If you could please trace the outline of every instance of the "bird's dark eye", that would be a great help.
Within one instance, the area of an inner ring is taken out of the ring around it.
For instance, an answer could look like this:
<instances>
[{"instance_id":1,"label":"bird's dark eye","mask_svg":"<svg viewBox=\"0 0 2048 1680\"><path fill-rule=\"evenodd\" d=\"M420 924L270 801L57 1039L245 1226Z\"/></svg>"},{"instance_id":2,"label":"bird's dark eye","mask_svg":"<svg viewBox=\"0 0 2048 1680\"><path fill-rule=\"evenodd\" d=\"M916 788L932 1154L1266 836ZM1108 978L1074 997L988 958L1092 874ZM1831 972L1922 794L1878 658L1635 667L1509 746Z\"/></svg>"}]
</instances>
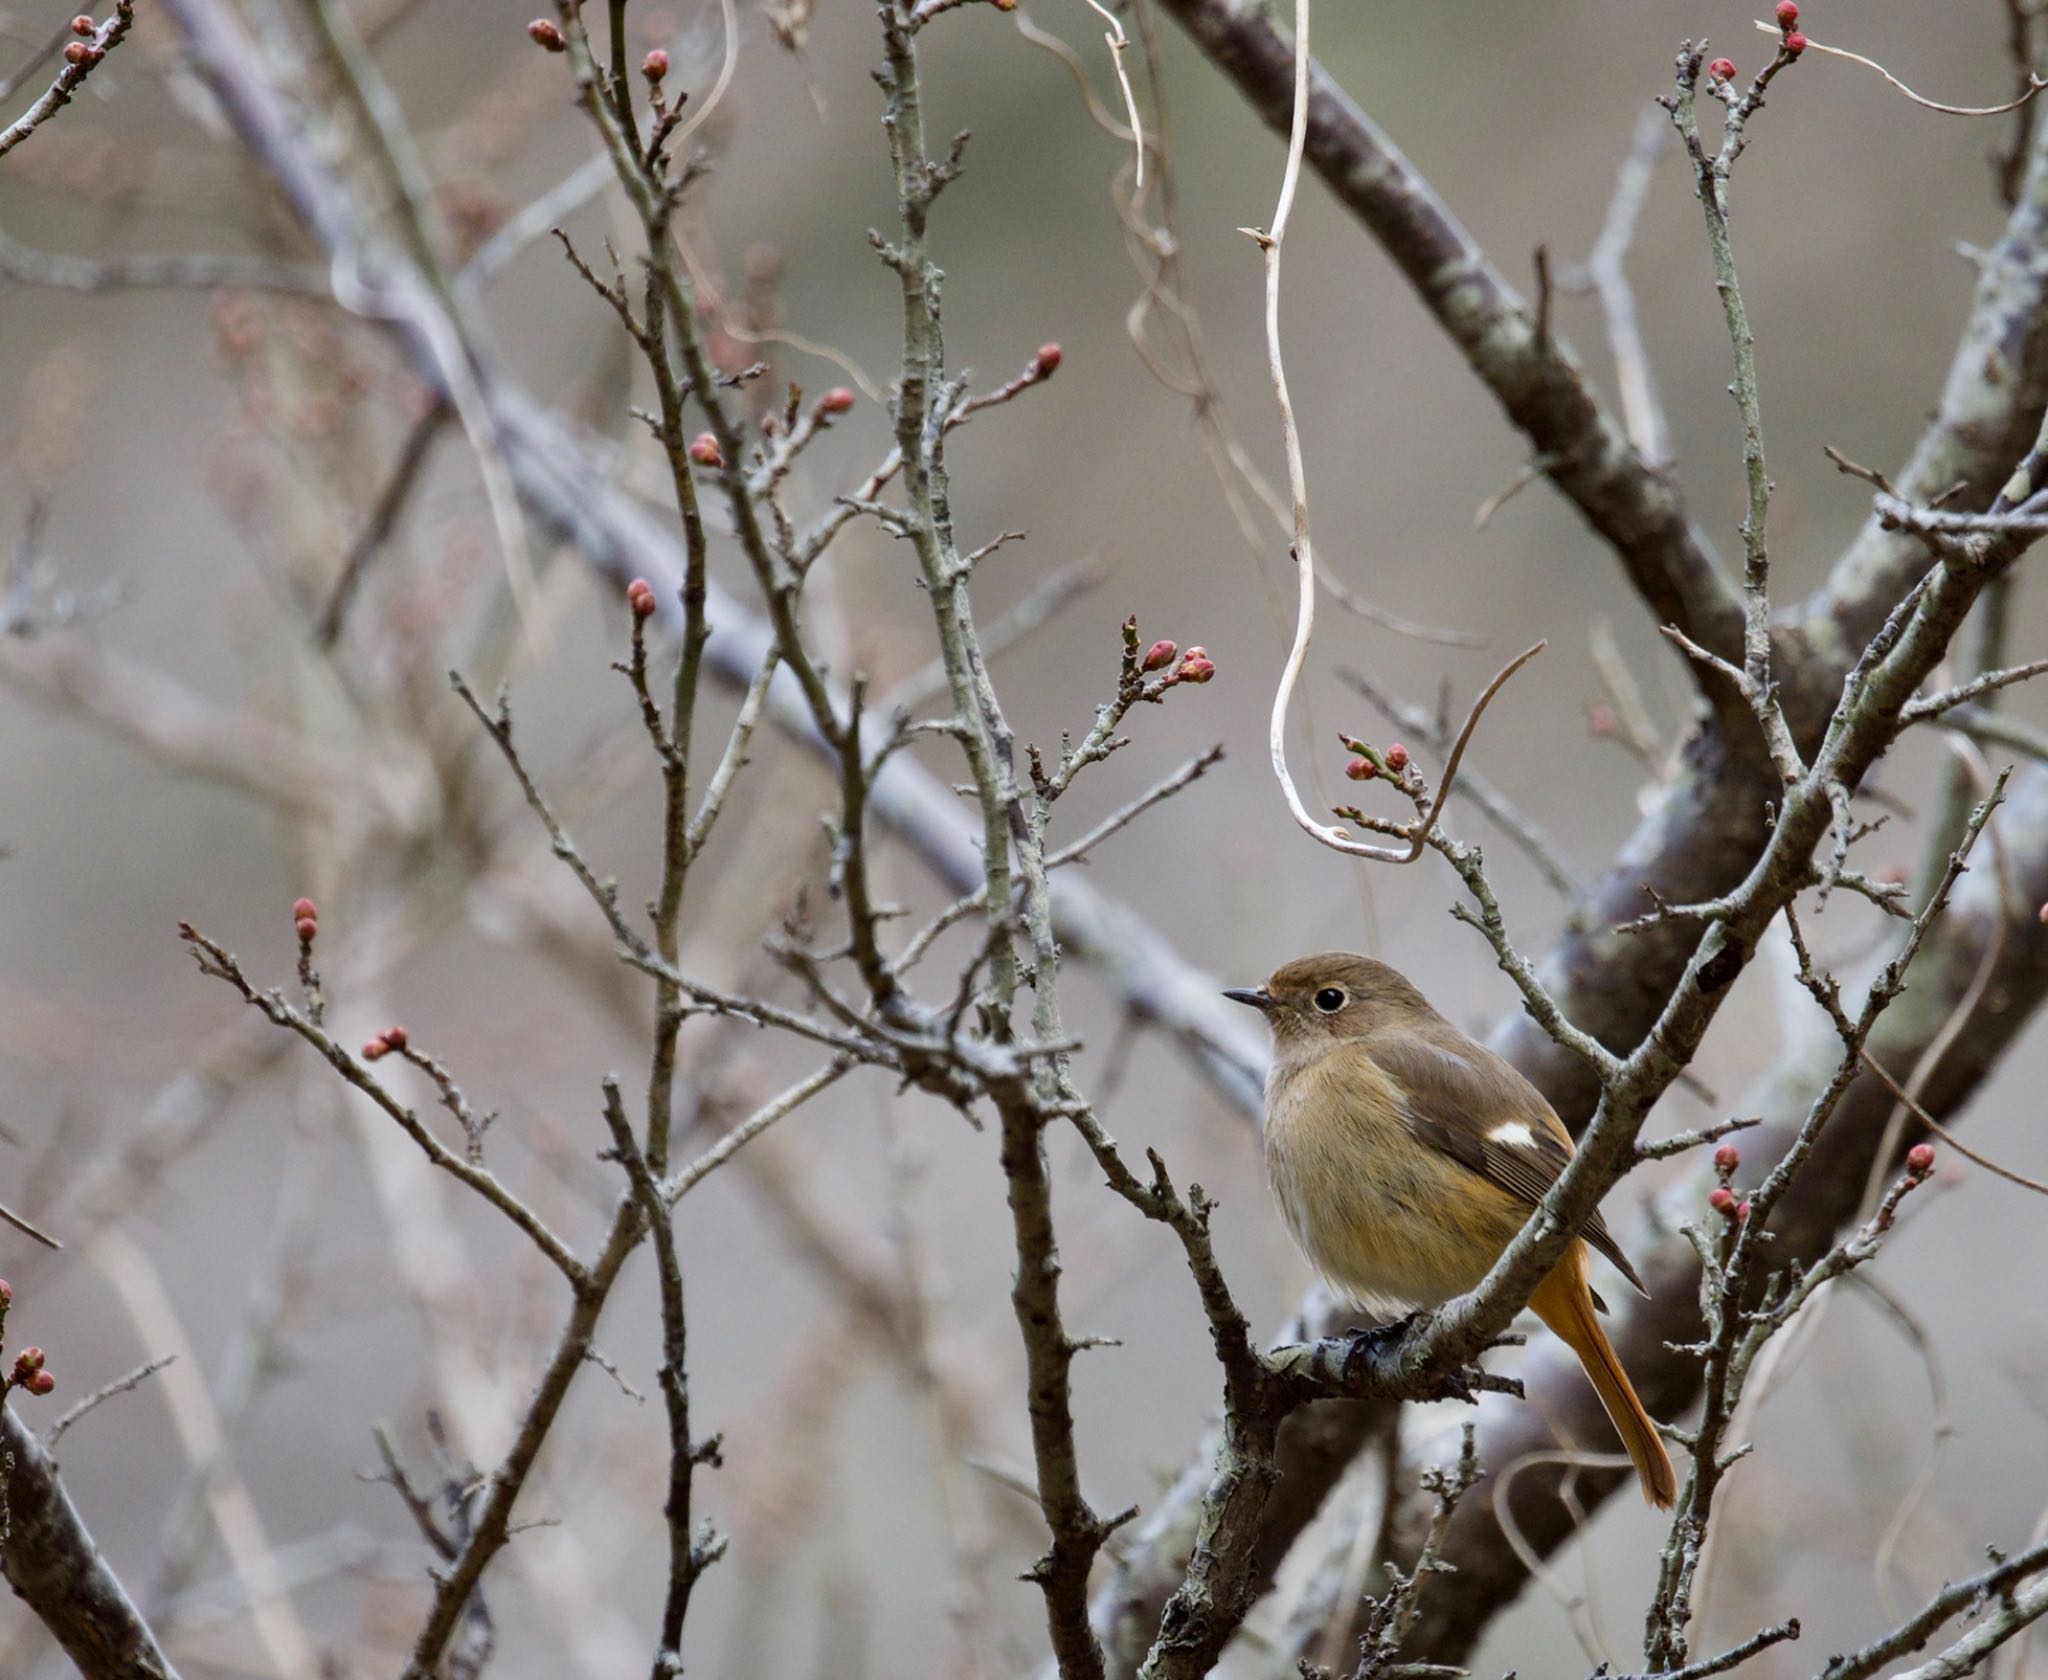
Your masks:
<instances>
[{"instance_id":1,"label":"bird's dark eye","mask_svg":"<svg viewBox=\"0 0 2048 1680\"><path fill-rule=\"evenodd\" d=\"M1340 988L1328 987L1318 991L1314 996L1313 1003L1318 1010L1325 1013L1334 1013L1343 1008L1347 1001L1347 994Z\"/></svg>"}]
</instances>

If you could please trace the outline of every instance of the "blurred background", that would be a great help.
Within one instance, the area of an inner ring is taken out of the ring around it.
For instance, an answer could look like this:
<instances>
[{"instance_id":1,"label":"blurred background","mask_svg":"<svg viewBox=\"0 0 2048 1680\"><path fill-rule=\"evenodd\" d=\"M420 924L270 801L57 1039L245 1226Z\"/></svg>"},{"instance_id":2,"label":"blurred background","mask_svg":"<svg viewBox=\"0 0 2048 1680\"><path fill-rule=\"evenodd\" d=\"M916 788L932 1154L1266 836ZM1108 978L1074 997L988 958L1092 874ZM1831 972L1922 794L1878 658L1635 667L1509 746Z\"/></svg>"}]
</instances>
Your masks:
<instances>
[{"instance_id":1,"label":"blurred background","mask_svg":"<svg viewBox=\"0 0 2048 1680\"><path fill-rule=\"evenodd\" d=\"M376 1468L375 1423L424 1464L436 1412L455 1451L489 1462L558 1325L556 1281L299 1048L261 1033L180 947L181 917L235 949L260 985L290 982L294 896L315 895L344 1040L401 1019L499 1119L493 1158L586 1243L609 1203L597 1079L642 1068L646 1005L545 860L445 684L449 665L509 683L532 763L631 904L652 886L660 789L621 680L624 609L566 553L545 565L534 638L503 638L503 572L476 474L458 434L444 433L329 656L308 629L421 407L417 383L376 328L312 300L206 288L85 294L15 283L0 301L0 539L46 566L43 631L0 655L0 1195L68 1243L56 1257L0 1230L11 1341L48 1348L63 1403L165 1352L179 1362L66 1437L67 1481L124 1580L174 1617L186 1673L390 1672L424 1605L422 1548ZM1288 824L1261 743L1291 617L1283 537L1236 521L1187 401L1148 373L1124 326L1141 285L1111 191L1130 150L1092 122L1067 67L992 8L967 6L923 36L934 133L972 128L966 171L934 216L951 358L994 386L1057 341L1059 376L955 435L954 500L964 541L1028 531L980 573L984 617L1080 563L1101 580L994 665L1020 741L1082 730L1113 685L1119 621L1210 650L1219 676L1131 719L1132 745L1061 808L1068 837L1212 742L1227 754L1210 776L1097 852L1087 871L1230 985L1332 944L1384 955L1476 1034L1518 1006L1438 863L1366 872L1314 846ZM1009 1484L1030 1465L995 1138L879 1081L848 1078L683 1204L697 1427L725 1432L726 1465L698 1487L733 1550L701 1588L688 1643L702 1674L929 1674L1030 1672L1042 1654L1035 1513ZM1295 739L1328 798L1346 792L1334 731L1398 735L1338 678L1346 666L1421 704L1463 703L1505 658L1539 637L1550 647L1488 721L1474 759L1591 875L1633 827L1641 788L1686 718L1683 676L1603 548L1540 482L1474 521L1526 464L1519 439L1357 224L1307 182L1288 249L1285 326L1320 550L1333 570L1386 611L1486 640L1447 648L1327 610ZM2048 1485L2048 1251L2037 1201L1969 1168L1919 1205L1879 1264L1931 1331L1947 1388L1938 1414L1922 1362L1867 1305L1837 1301L1769 1407L1731 1493L1703 1642L1797 1613L1808 1631L1753 1672L1802 1673L2036 1524ZM1986 158L2008 131L1916 109L1857 66L1810 56L1774 90L1735 182L1736 245L1761 360L1779 599L1816 586L1869 504L1820 452L1894 465L1932 407L1999 211ZM1517 287L1541 244L1564 269L1594 240L1637 123L1684 36L1706 34L1749 75L1770 44L1728 0L1343 0L1318 12L1318 55L1417 163ZM742 0L736 79L702 135L716 166L689 198L689 249L780 377L864 394L805 460L799 497L814 510L883 456L899 306L866 235L892 218L869 7L822 5L796 53ZM589 1372L491 1579L501 1675L619 1674L646 1660L664 1569L652 1282L636 1269L599 1338L623 1382ZM307 255L143 1L137 36L0 174L0 231L41 252ZM1098 1509L1153 1501L1217 1402L1209 1342L1175 1249L1062 1151L1061 1209L1074 1326L1123 1340L1078 1366L1083 1472ZM593 154L562 60L535 51L516 7L378 0L360 14L437 175L450 224L472 243ZM1163 19L1159 36L1183 264L1225 411L1255 462L1282 471L1260 333L1261 262L1238 228L1270 219L1282 148ZM1227 1270L1257 1322L1277 1329L1307 1280L1266 1200L1252 1126L1073 969L1066 1004L1111 1131L1212 1188ZM1689 179L1662 147L1629 267L1694 517L1732 554L1744 504L1726 341ZM615 441L618 478L660 505L658 464L626 412L645 400L610 315L542 238L490 285L486 318L516 378ZM699 970L766 983L760 944L823 862L818 771L768 742L721 835L688 934ZM1583 1672L1575 1620L1627 1667L1660 1526L1623 1498L1494 1631L1476 1671ZM2007 98L2006 8L1995 0L1814 0L1805 24L1951 102ZM909 556L856 525L818 586L829 633L882 691L935 653ZM1747 976L1695 1068L1720 1101L1674 1095L1660 1131L1725 1114L1806 1003L1770 963ZM2023 1172L2044 1173L2038 1030L1982 1092L1968 1137ZM635 5L635 44L673 52L672 88L708 89L723 50L717 5ZM1522 947L1543 949L1564 911L1552 888L1471 812ZM1032 0L1017 16L1071 44L1099 100L1118 103L1100 20L1078 0ZM1648 768L1605 731L1598 645L1632 672L1655 735ZM13 1604L0 1611L0 1673L52 1677L64 1664ZM802 1065L752 1037L718 1053L733 1090L763 1093ZM1612 391L1597 305L1561 294L1555 323ZM580 249L633 245L615 193L567 217ZM14 0L3 21L14 54L60 25L62 8ZM911 858L886 855L888 887L919 907L943 901ZM2041 594L2022 581L2014 656L2041 652ZM1883 777L1909 808L1935 761L1923 746ZM1867 843L1871 868L1918 856L1905 819ZM916 1303L934 1375L881 1325ZM1821 924L1830 950L1853 951L1866 926L1844 905ZM448 804L434 755L468 767L477 806Z\"/></svg>"}]
</instances>

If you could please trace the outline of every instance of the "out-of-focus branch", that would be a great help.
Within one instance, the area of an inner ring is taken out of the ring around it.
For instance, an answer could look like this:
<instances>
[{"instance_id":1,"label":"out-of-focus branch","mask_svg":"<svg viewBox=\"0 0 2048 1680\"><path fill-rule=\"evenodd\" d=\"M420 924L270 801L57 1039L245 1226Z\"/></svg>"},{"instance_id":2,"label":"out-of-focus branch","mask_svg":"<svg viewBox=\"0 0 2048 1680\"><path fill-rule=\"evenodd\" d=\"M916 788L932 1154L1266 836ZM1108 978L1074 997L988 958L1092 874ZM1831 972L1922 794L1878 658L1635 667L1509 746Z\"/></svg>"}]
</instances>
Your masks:
<instances>
[{"instance_id":1,"label":"out-of-focus branch","mask_svg":"<svg viewBox=\"0 0 2048 1680\"><path fill-rule=\"evenodd\" d=\"M1693 950L1690 934L1667 922L1619 943L1609 930L1640 915L1657 897L1678 904L1701 890L1726 892L1754 858L1766 832L1764 814L1776 778L1745 713L1741 730L1702 729L1689 735L1664 790L1542 964L1545 981L1570 1016L1611 1046L1637 1042ZM1987 506L2034 442L2048 394L2048 148L2048 125L2038 125L2026 163L2025 190L1989 258L1958 344L1938 412L1896 482L1900 495L1922 503L1963 482L1964 505ZM1785 617L1790 630L1774 638L1772 672L1797 741L1804 747L1815 739L1859 650L1927 565L1925 548L1873 515L1832 571L1827 587ZM1494 1043L1529 1076L1575 1131L1591 1113L1598 1091L1584 1068L1531 1022L1517 1017L1504 1023Z\"/></svg>"},{"instance_id":2,"label":"out-of-focus branch","mask_svg":"<svg viewBox=\"0 0 2048 1680\"><path fill-rule=\"evenodd\" d=\"M1055 925L1067 956L1095 968L1135 1018L1158 1025L1243 1111L1258 1112L1266 1053L1255 1026L1220 997L1220 982L1191 963L1144 917L1076 876L1062 882L1053 904ZM478 374L512 478L532 515L618 591L640 576L655 588L658 622L680 621L681 560L675 539L653 515L626 497L603 489L606 478L585 440L490 369ZM346 187L305 139L237 21L214 0L163 0L192 58L258 163L273 175L299 218L330 256L360 264L368 236ZM957 895L983 885L978 842L955 794L923 769L898 756L877 769L868 791L868 809ZM772 640L767 625L712 579L707 581L707 616L720 627L704 651L707 672L734 690L745 689L762 668ZM420 373L434 380L436 362L425 314L434 307L420 286L387 291L371 285ZM817 751L826 747L794 682L779 677L768 693L767 715ZM891 724L872 715L862 720L864 745L871 757L883 747Z\"/></svg>"},{"instance_id":3,"label":"out-of-focus branch","mask_svg":"<svg viewBox=\"0 0 2048 1680\"><path fill-rule=\"evenodd\" d=\"M1943 496L1946 508L1981 509L1991 504L2032 442L2048 392L2048 272L2041 259L2048 246L2048 124L2035 123L2018 195L1999 239L1980 255L1975 298L1952 360L1935 415L1892 484L1906 503L1924 506ZM1816 594L1789 617L1794 636L1820 656L1807 675L1817 691L1859 637L1867 636L1926 560L1926 549L1912 534L1897 529L1875 509Z\"/></svg>"},{"instance_id":4,"label":"out-of-focus branch","mask_svg":"<svg viewBox=\"0 0 2048 1680\"><path fill-rule=\"evenodd\" d=\"M0 277L26 284L90 294L135 290L211 290L223 287L332 300L332 275L318 266L244 254L146 255L100 259L40 250L22 244L0 230Z\"/></svg>"},{"instance_id":5,"label":"out-of-focus branch","mask_svg":"<svg viewBox=\"0 0 2048 1680\"><path fill-rule=\"evenodd\" d=\"M10 1405L0 1405L0 1477L4 1477L7 1521L0 1528L0 1564L14 1593L33 1611L88 1680L177 1680L177 1674L137 1609L109 1567L59 1479L55 1462Z\"/></svg>"},{"instance_id":6,"label":"out-of-focus branch","mask_svg":"<svg viewBox=\"0 0 2048 1680\"><path fill-rule=\"evenodd\" d=\"M290 811L328 817L346 798L365 802L371 779L349 774L344 757L313 744L254 713L220 706L166 675L111 652L81 637L66 635L25 641L0 637L0 680L47 704L64 706L88 717L164 765L193 778L213 782Z\"/></svg>"},{"instance_id":7,"label":"out-of-focus branch","mask_svg":"<svg viewBox=\"0 0 2048 1680\"><path fill-rule=\"evenodd\" d=\"M1958 883L1947 915L1932 928L1914 969L1914 982L1870 1035L1869 1052L1886 1067L1912 1067L1941 1039L1948 1044L1918 1096L1931 1113L1953 1122L2048 993L2048 937L2033 910L2048 894L2048 772L2032 767L2014 776L1997 822L2012 878L2013 903L2006 903L1993 871L1976 871ZM1772 1220L1774 1264L1813 1261L1834 1243L1838 1230L1856 1217L1863 1187L1896 1105L1891 1092L1867 1070L1851 1084ZM1652 1294L1623 1313L1612 1340L1648 1406L1662 1416L1682 1413L1698 1393L1698 1362L1670 1348L1697 1335L1698 1258L1675 1234L1638 1259ZM1440 1660L1459 1661L1492 1614L1525 1586L1527 1575L1482 1502L1462 1510L1447 1554L1458 1567L1426 1604L1415 1641ZM1542 1403L1482 1420L1481 1462L1498 1465L1554 1447L1556 1440L1589 1438L1601 1428L1597 1401L1556 1348L1539 1343L1522 1375ZM1797 1124L1838 1067L1841 1046L1831 1031L1791 1054L1737 1107L1767 1116L1765 1127L1744 1135L1744 1161L1768 1165L1789 1147ZM1524 1539L1541 1556L1569 1540L1576 1531L1553 1470L1518 1477L1508 1504ZM1619 1481L1612 1471L1577 1471L1581 1501L1597 1501ZM1687 1211L1696 1208L1703 1187L1694 1179L1670 1192ZM1987 984L1976 984L1981 957L1995 945L2001 952ZM1959 1032L1951 1030L1951 1016L1976 991L1978 999ZM1424 1463L1436 1449L1422 1442L1415 1450Z\"/></svg>"},{"instance_id":8,"label":"out-of-focus branch","mask_svg":"<svg viewBox=\"0 0 2048 1680\"><path fill-rule=\"evenodd\" d=\"M1633 949L1610 930L1641 912L1648 892L1667 897L1709 880L1739 882L1768 836L1762 815L1778 779L1751 723L1738 735L1713 726L1693 733L1659 801L1543 966L1542 981L1568 1017L1609 1044L1637 1044L1652 1024L1692 955L1697 940L1668 923L1636 936L1654 943ZM1973 482L1985 482L1985 501L2010 474L2014 457L2029 456L2048 370L2048 332L2039 313L2048 153L2038 138L2028 159L2028 190L2010 224L1995 275L1988 275L1957 356L1942 414L1914 460L1916 494L1928 499L1951 480L1942 473L1964 463ZM1811 740L1833 707L1859 644L1927 566L1925 552L1912 543L1909 554L1862 543L1837 573L1851 584L1835 619L1811 612L1790 644L1779 641L1773 671L1799 739ZM1683 1409L1695 1377L1672 1369L1663 1343L1693 1334L1690 1303L1697 1293L1689 1256L1679 1255L1650 1274L1656 1303L1632 1310L1617 1340L1647 1404L1659 1413ZM1605 1427L1570 1362L1539 1345L1524 1372L1530 1393L1541 1398L1525 1412L1482 1428L1482 1461L1497 1466L1554 1444L1547 1419L1561 1419L1567 1434L1597 1435ZM1417 1645L1455 1653L1526 1580L1523 1563L1490 1527L1485 1542L1460 1542L1457 1584L1434 1603ZM1172 1553L1188 1542L1183 1480L1145 1527L1167 1556L1134 1546L1114 1590L1096 1608L1111 1650L1121 1649L1121 1632L1177 1567ZM1543 1028L1518 1014L1496 1041L1575 1129L1585 1123L1600 1087L1587 1063L1556 1044ZM1519 1522L1540 1552L1565 1537L1570 1512L1556 1497L1554 1475L1519 1478L1513 1504ZM1326 1488L1345 1467L1342 1456L1324 1459L1309 1472ZM1810 1235L1818 1252L1834 1223L1817 1223ZM2001 463L1986 439L2011 442ZM1341 1328L1343 1316L1323 1316L1316 1328ZM1731 798L1731 788L1750 787L1754 798ZM1313 1487L1299 1486L1302 1502L1313 1506ZM1920 993L1893 1014L1893 1028Z\"/></svg>"},{"instance_id":9,"label":"out-of-focus branch","mask_svg":"<svg viewBox=\"0 0 2048 1680\"><path fill-rule=\"evenodd\" d=\"M1944 1586L1906 1622L1861 1649L1833 1657L1821 1672L1820 1680L1865 1680L1902 1656L1921 1649L1944 1623L1986 1601L1993 1605L1982 1621L1959 1641L1936 1658L1900 1675L1897 1680L1955 1680L1974 1671L1986 1654L2048 1612L2048 1582L2038 1582L2017 1594L2012 1589L2029 1576L2048 1568L2048 1546L2037 1545L2011 1558L1997 1559L1992 1567L1966 1580Z\"/></svg>"},{"instance_id":10,"label":"out-of-focus branch","mask_svg":"<svg viewBox=\"0 0 2048 1680\"><path fill-rule=\"evenodd\" d=\"M1648 468L1658 471L1672 461L1670 430L1641 331L1633 290L1624 267L1648 193L1658 152L1668 143L1666 124L1654 108L1645 108L1638 121L1600 232L1581 269L1559 276L1562 287L1591 289L1599 299L1616 368L1620 400L1629 437Z\"/></svg>"},{"instance_id":11,"label":"out-of-focus branch","mask_svg":"<svg viewBox=\"0 0 2048 1680\"><path fill-rule=\"evenodd\" d=\"M1675 485L1638 456L1622 424L1597 401L1570 346L1552 331L1539 335L1534 310L1503 278L1425 178L1318 65L1312 68L1305 157L1337 197L1363 222L1395 262L1546 465L1546 474L1609 544L1654 615L1719 653L1734 654L1741 646L1742 608L1705 541L1691 525ZM1162 0L1164 7L1278 133L1290 126L1294 88L1292 49L1264 7L1247 0Z\"/></svg>"}]
</instances>

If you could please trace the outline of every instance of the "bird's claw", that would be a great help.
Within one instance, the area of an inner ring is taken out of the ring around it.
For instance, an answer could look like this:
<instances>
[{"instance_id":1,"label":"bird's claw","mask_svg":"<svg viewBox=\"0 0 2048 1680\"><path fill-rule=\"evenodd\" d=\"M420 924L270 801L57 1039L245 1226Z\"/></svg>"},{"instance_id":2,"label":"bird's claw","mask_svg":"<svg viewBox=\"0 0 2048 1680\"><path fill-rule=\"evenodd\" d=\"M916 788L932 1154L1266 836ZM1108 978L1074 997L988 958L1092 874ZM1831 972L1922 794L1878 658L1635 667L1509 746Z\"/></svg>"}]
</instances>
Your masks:
<instances>
[{"instance_id":1,"label":"bird's claw","mask_svg":"<svg viewBox=\"0 0 2048 1680\"><path fill-rule=\"evenodd\" d=\"M1346 1382L1354 1380L1363 1366L1396 1343L1425 1315L1418 1309L1408 1313L1401 1318L1368 1328L1353 1329L1347 1333L1342 1372Z\"/></svg>"}]
</instances>

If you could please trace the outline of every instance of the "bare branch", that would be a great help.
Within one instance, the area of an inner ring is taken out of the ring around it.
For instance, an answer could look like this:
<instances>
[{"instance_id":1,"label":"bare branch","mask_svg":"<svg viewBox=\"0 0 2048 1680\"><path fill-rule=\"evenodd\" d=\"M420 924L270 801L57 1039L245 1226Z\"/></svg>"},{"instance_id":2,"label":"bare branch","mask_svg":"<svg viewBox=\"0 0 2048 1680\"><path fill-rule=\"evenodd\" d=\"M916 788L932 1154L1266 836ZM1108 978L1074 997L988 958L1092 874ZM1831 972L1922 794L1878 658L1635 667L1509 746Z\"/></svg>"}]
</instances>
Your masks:
<instances>
[{"instance_id":1,"label":"bare branch","mask_svg":"<svg viewBox=\"0 0 2048 1680\"><path fill-rule=\"evenodd\" d=\"M11 1405L0 1405L0 1476L4 1476L6 1523L0 1526L0 1564L9 1583L89 1680L177 1680L177 1672L107 1563L62 1484L54 1461Z\"/></svg>"},{"instance_id":2,"label":"bare branch","mask_svg":"<svg viewBox=\"0 0 2048 1680\"><path fill-rule=\"evenodd\" d=\"M65 1433L88 1413L106 1401L118 1395L132 1391L175 1359L176 1354L166 1354L147 1361L126 1375L102 1386L67 1409L45 1433L43 1443L45 1450L55 1457L58 1445Z\"/></svg>"},{"instance_id":3,"label":"bare branch","mask_svg":"<svg viewBox=\"0 0 2048 1680\"><path fill-rule=\"evenodd\" d=\"M124 40L134 21L133 0L115 0L115 10L106 22L95 25L90 35L75 39L65 51L66 64L49 87L18 119L0 131L0 156L5 156L73 99L76 92L107 55Z\"/></svg>"},{"instance_id":4,"label":"bare branch","mask_svg":"<svg viewBox=\"0 0 2048 1680\"><path fill-rule=\"evenodd\" d=\"M2028 104L2048 84L2048 80L2029 75L2026 90L2014 99L1997 105L1977 107L1962 106L1935 101L1919 94L1874 59L1847 49L1818 41L1809 35L1805 41L1805 49L1860 64L1875 71L1913 103L1940 113L1966 117L1991 117L2013 112ZM1759 20L1755 26L1760 32L1778 36L1783 32L1776 26Z\"/></svg>"}]
</instances>

